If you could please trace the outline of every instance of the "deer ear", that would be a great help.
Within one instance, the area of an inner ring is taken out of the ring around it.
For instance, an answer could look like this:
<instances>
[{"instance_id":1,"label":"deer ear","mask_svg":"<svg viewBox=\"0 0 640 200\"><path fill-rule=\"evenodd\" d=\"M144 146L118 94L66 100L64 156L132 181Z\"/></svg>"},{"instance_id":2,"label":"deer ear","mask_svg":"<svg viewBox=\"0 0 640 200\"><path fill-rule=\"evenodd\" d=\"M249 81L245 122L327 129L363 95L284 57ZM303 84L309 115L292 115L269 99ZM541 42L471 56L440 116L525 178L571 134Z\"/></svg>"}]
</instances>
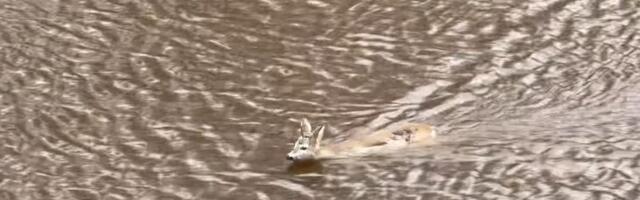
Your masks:
<instances>
[{"instance_id":1,"label":"deer ear","mask_svg":"<svg viewBox=\"0 0 640 200\"><path fill-rule=\"evenodd\" d=\"M311 128L311 126L309 122L306 118L303 118L301 121L300 127L301 135L304 136L307 134L308 134L312 133Z\"/></svg>"},{"instance_id":2,"label":"deer ear","mask_svg":"<svg viewBox=\"0 0 640 200\"><path fill-rule=\"evenodd\" d=\"M323 125L319 127L317 127L314 131L314 135L316 135L316 139L314 149L316 149L316 150L320 148L321 142L324 134L325 126Z\"/></svg>"}]
</instances>

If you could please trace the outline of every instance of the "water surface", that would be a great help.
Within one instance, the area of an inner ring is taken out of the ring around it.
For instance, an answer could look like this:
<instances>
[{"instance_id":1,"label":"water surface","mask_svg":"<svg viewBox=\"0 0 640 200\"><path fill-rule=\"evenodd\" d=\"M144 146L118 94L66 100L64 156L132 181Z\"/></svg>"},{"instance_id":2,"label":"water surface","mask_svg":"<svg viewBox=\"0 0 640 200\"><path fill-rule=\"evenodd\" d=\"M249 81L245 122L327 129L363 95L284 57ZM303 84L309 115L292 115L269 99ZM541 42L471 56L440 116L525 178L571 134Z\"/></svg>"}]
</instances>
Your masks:
<instances>
[{"instance_id":1,"label":"water surface","mask_svg":"<svg viewBox=\"0 0 640 200\"><path fill-rule=\"evenodd\" d=\"M534 1L504 0L349 1L137 0L76 1L0 0L0 143L0 199L179 199L550 199L635 199L640 197L640 128L640 77L639 2L630 0L538 0ZM312 173L298 175L287 171L286 153L297 136L297 122L303 116L315 123L328 123L331 137L341 137L349 130L360 127L380 128L412 120L436 125L442 134L438 145L390 156L325 162Z\"/></svg>"}]
</instances>

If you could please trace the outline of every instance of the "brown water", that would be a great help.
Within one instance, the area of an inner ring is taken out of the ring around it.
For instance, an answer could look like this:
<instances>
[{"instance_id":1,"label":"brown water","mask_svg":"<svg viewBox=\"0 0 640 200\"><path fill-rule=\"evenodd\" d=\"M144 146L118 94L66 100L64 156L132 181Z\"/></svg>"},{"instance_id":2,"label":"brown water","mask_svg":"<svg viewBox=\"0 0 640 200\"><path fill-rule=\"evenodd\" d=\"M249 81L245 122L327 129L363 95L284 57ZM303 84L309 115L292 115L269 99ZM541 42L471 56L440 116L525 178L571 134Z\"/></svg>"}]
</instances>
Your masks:
<instances>
[{"instance_id":1,"label":"brown water","mask_svg":"<svg viewBox=\"0 0 640 200\"><path fill-rule=\"evenodd\" d=\"M258 199L263 200L298 199L640 199L640 37L640 1L630 0L497 0L356 1L130 0L0 0L0 199L142 199ZM432 122L441 132L438 145L386 157L327 161L308 174L293 174L284 158L297 134L297 120L302 117L331 126L329 137L341 137L346 130L359 127L381 127L405 121Z\"/></svg>"}]
</instances>

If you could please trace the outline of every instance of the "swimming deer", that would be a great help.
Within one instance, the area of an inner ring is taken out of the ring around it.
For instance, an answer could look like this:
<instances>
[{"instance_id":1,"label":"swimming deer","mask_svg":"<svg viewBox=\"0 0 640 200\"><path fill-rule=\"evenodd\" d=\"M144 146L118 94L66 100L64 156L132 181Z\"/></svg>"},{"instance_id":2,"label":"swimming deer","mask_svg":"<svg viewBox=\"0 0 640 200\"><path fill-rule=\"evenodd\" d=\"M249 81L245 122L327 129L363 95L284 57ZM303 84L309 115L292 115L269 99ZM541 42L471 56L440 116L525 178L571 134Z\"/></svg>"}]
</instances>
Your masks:
<instances>
[{"instance_id":1,"label":"swimming deer","mask_svg":"<svg viewBox=\"0 0 640 200\"><path fill-rule=\"evenodd\" d=\"M300 135L296 141L293 148L287 155L287 159L295 162L300 161L307 161L334 158L341 158L353 156L359 156L387 152L404 149L404 148L432 144L436 135L436 133L432 126L420 123L406 123L373 132L369 134L354 134L343 141L331 143L327 143L322 141L325 129L325 125L319 126L314 129L306 118L302 118L300 125Z\"/></svg>"}]
</instances>

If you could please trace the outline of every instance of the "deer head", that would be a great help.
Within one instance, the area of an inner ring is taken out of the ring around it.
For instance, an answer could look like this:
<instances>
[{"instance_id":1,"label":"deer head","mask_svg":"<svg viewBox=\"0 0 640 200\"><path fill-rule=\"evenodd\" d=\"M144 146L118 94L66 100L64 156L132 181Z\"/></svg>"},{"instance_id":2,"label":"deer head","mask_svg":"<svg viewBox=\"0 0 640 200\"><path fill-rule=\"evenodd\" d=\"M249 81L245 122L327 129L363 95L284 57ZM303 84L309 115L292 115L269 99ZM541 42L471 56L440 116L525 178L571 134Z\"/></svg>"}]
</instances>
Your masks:
<instances>
[{"instance_id":1,"label":"deer head","mask_svg":"<svg viewBox=\"0 0 640 200\"><path fill-rule=\"evenodd\" d=\"M304 161L311 160L315 159L315 154L320 147L320 143L322 139L324 132L325 126L319 126L312 130L312 128L309 122L306 118L302 118L300 126L300 135L296 141L293 148L287 155L287 160L298 161Z\"/></svg>"}]
</instances>

